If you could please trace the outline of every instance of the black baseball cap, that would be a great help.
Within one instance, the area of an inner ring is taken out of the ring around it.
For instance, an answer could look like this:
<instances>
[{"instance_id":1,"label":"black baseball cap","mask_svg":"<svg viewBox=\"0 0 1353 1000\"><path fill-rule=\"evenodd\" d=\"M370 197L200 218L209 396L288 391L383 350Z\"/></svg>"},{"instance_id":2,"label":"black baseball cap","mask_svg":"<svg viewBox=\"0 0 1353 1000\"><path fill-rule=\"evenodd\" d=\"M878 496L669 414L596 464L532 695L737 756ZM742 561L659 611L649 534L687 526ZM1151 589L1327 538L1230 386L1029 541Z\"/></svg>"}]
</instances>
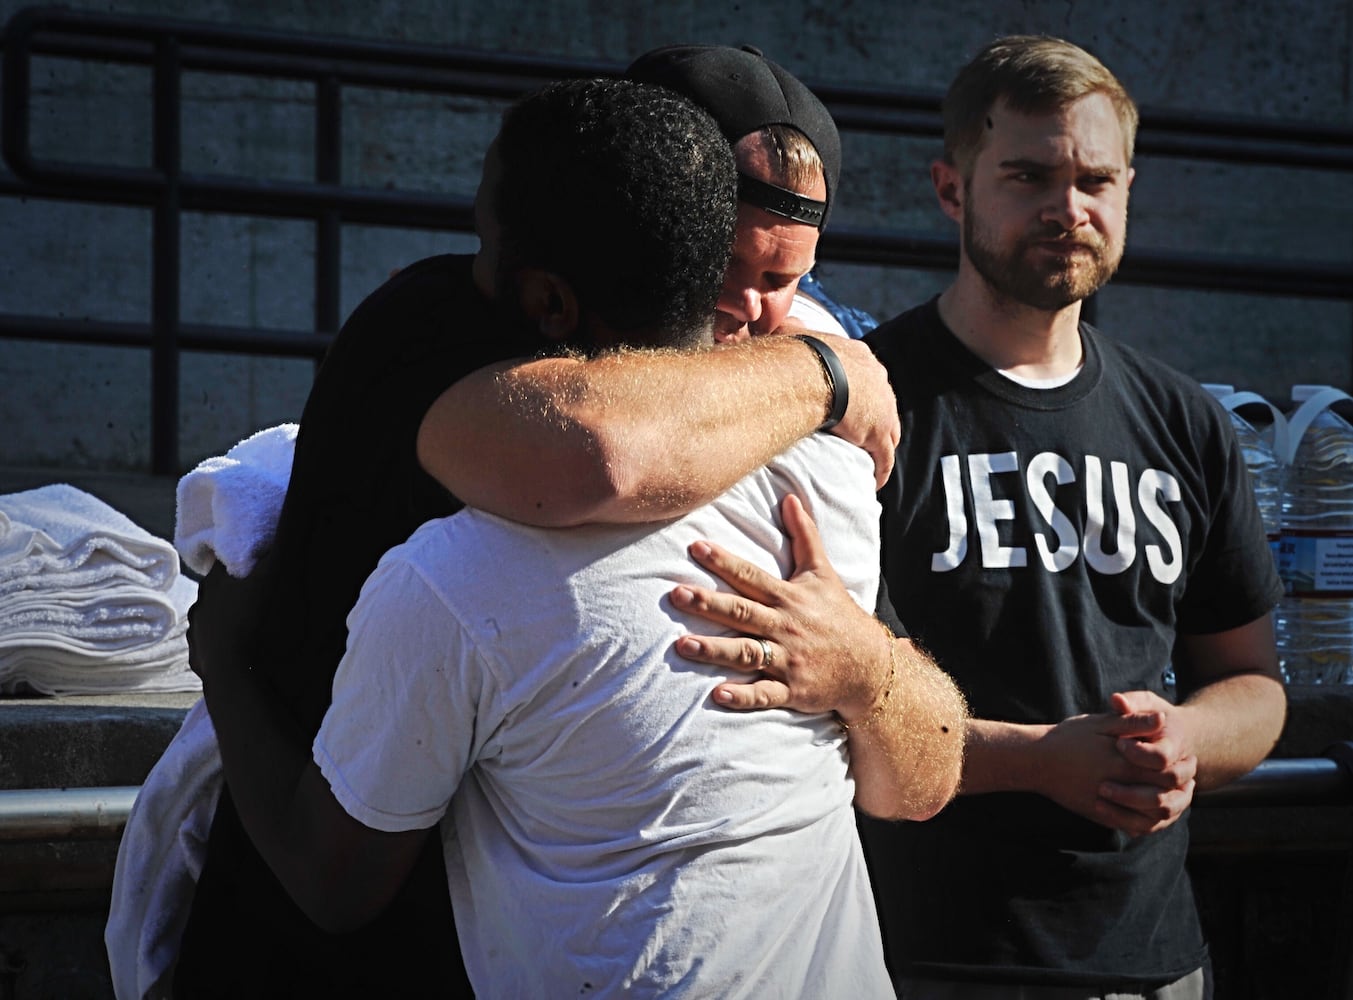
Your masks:
<instances>
[{"instance_id":1,"label":"black baseball cap","mask_svg":"<svg viewBox=\"0 0 1353 1000\"><path fill-rule=\"evenodd\" d=\"M740 186L740 198L772 212L820 228L825 225L839 177L841 152L838 129L824 105L804 84L753 46L676 45L655 49L634 60L625 75L636 81L660 85L682 94L707 111L716 121L730 144L768 125L789 125L805 134L822 160L827 191L827 202L820 202L744 176Z\"/></svg>"}]
</instances>

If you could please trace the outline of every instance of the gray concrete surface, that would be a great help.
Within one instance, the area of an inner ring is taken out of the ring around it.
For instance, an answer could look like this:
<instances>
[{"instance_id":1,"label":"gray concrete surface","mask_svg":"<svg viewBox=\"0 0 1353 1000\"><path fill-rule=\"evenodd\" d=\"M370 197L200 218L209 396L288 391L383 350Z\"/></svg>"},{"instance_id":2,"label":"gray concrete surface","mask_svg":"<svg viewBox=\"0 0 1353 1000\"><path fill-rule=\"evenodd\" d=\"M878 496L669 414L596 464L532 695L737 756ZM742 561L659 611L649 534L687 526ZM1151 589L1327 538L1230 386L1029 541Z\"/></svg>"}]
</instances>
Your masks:
<instances>
[{"instance_id":1,"label":"gray concrete surface","mask_svg":"<svg viewBox=\"0 0 1353 1000\"><path fill-rule=\"evenodd\" d=\"M79 788L139 785L180 727L185 712L201 695L162 694L154 695L64 696L53 698L0 698L0 789L47 788Z\"/></svg>"}]
</instances>

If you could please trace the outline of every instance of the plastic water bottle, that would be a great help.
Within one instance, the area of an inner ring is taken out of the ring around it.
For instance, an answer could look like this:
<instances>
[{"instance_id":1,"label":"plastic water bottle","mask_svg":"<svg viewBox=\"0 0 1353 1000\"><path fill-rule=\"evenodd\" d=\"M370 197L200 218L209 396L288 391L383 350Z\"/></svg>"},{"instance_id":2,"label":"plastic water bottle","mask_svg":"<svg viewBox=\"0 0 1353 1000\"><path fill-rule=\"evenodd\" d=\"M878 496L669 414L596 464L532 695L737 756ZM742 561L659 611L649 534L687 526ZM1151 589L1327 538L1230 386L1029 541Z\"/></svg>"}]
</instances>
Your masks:
<instances>
[{"instance_id":1,"label":"plastic water bottle","mask_svg":"<svg viewBox=\"0 0 1353 1000\"><path fill-rule=\"evenodd\" d=\"M1282 536L1278 566L1287 592L1278 614L1280 656L1288 682L1298 684L1327 684L1353 682L1353 426L1330 408L1350 396L1329 386L1293 386L1292 394L1295 407L1288 418L1288 469L1282 507Z\"/></svg>"},{"instance_id":2,"label":"plastic water bottle","mask_svg":"<svg viewBox=\"0 0 1353 1000\"><path fill-rule=\"evenodd\" d=\"M1265 533L1277 562L1281 532L1282 498L1286 468L1278 454L1278 449L1287 439L1286 417L1279 410L1261 396L1251 392L1236 392L1231 385L1205 383L1204 388L1211 392L1228 411L1248 472ZM1268 409L1268 418L1259 425L1253 423L1238 411L1242 408L1258 411L1260 407Z\"/></svg>"},{"instance_id":3,"label":"plastic water bottle","mask_svg":"<svg viewBox=\"0 0 1353 1000\"><path fill-rule=\"evenodd\" d=\"M1276 564L1279 558L1285 466L1278 453L1287 443L1287 420L1283 413L1260 395L1250 392L1236 392L1232 384L1204 383L1203 387L1213 395L1229 413L1236 438L1246 465L1265 533ZM1267 417L1253 423L1237 412L1242 409ZM1174 681L1172 668L1166 675L1167 686ZM1275 627L1281 616L1281 608L1275 618Z\"/></svg>"}]
</instances>

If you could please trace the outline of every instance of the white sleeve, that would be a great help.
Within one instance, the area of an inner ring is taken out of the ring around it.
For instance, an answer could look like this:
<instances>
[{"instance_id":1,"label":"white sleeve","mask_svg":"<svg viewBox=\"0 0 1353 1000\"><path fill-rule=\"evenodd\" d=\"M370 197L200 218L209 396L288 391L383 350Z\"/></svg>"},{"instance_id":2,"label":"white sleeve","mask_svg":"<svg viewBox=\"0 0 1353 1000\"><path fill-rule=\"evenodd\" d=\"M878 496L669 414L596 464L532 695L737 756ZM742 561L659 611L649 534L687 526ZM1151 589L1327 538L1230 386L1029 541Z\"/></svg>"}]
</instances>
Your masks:
<instances>
[{"instance_id":1,"label":"white sleeve","mask_svg":"<svg viewBox=\"0 0 1353 1000\"><path fill-rule=\"evenodd\" d=\"M826 307L802 291L796 291L788 316L810 331L848 337L847 331Z\"/></svg>"},{"instance_id":2,"label":"white sleeve","mask_svg":"<svg viewBox=\"0 0 1353 1000\"><path fill-rule=\"evenodd\" d=\"M352 817L372 829L393 832L427 828L438 823L472 760L475 720L488 677L457 620L415 567L388 555L366 583L348 619L348 645L334 680L333 700L312 746L313 757L337 800Z\"/></svg>"}]
</instances>

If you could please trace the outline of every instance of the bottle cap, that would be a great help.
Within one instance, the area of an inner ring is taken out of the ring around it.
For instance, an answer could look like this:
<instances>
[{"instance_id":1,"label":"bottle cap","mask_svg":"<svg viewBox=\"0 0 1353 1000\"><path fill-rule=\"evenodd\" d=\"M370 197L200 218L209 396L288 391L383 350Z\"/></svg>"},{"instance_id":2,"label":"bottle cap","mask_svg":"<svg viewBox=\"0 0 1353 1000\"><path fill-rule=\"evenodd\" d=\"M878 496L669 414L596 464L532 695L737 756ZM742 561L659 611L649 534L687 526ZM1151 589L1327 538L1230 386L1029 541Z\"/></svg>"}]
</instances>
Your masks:
<instances>
[{"instance_id":1,"label":"bottle cap","mask_svg":"<svg viewBox=\"0 0 1353 1000\"><path fill-rule=\"evenodd\" d=\"M1291 400L1295 403L1300 403L1305 401L1320 392L1333 388L1327 385L1307 384L1298 384L1292 386L1291 393Z\"/></svg>"}]
</instances>

